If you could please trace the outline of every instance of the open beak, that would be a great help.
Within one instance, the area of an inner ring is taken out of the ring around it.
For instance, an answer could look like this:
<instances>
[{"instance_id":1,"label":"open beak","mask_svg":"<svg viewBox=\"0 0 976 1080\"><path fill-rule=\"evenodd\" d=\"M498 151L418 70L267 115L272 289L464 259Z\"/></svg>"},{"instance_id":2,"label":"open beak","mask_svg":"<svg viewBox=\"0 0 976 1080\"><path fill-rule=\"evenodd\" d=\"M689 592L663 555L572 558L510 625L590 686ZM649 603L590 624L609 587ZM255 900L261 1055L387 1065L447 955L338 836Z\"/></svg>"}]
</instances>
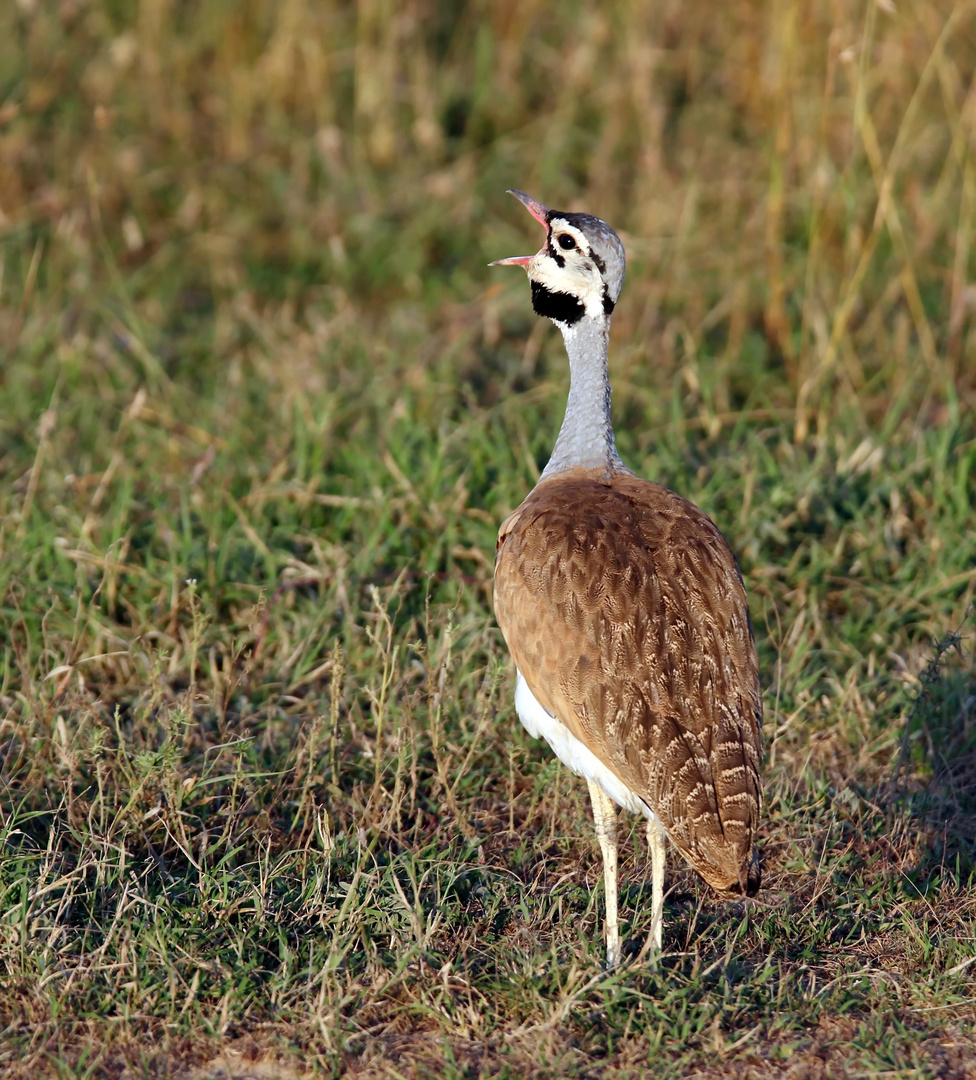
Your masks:
<instances>
[{"instance_id":1,"label":"open beak","mask_svg":"<svg viewBox=\"0 0 976 1080\"><path fill-rule=\"evenodd\" d=\"M546 227L548 236L548 219L549 209L523 192L509 188L507 193L513 195L524 205L534 218ZM510 257L496 260L487 265L491 266L517 266L526 267L535 259L537 255L527 256Z\"/></svg>"}]
</instances>

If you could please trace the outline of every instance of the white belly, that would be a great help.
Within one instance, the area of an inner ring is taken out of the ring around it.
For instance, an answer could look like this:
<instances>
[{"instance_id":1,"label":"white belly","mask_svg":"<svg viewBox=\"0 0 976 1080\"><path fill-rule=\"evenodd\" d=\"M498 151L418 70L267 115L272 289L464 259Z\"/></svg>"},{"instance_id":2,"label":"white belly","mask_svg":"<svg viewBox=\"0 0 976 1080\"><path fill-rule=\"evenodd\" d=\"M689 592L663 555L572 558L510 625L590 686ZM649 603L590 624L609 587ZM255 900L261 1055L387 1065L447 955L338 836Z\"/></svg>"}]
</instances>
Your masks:
<instances>
[{"instance_id":1,"label":"white belly","mask_svg":"<svg viewBox=\"0 0 976 1080\"><path fill-rule=\"evenodd\" d=\"M515 695L516 710L523 725L532 737L545 739L559 759L574 773L597 784L612 801L621 807L651 820L658 820L651 808L633 792L576 737L569 730L562 722L550 714L536 699L522 675L518 671Z\"/></svg>"}]
</instances>

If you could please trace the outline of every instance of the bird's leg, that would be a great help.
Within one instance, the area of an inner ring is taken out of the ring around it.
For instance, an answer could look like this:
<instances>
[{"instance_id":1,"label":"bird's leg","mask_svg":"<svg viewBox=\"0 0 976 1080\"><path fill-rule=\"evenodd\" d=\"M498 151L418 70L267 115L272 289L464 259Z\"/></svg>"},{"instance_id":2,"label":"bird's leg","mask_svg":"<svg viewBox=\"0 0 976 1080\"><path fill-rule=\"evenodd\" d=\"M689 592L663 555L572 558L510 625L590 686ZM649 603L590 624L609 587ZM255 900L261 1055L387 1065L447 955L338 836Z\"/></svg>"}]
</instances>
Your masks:
<instances>
[{"instance_id":1,"label":"bird's leg","mask_svg":"<svg viewBox=\"0 0 976 1080\"><path fill-rule=\"evenodd\" d=\"M651 857L652 881L652 897L651 940L653 944L652 956L655 960L662 947L664 882L666 854L666 834L660 823L654 816L647 820L647 836Z\"/></svg>"},{"instance_id":2,"label":"bird's leg","mask_svg":"<svg viewBox=\"0 0 976 1080\"><path fill-rule=\"evenodd\" d=\"M597 784L588 781L597 836L603 857L605 893L607 949L607 967L612 970L618 965L620 958L620 948L618 914L618 886L617 863L616 810L612 801Z\"/></svg>"}]
</instances>

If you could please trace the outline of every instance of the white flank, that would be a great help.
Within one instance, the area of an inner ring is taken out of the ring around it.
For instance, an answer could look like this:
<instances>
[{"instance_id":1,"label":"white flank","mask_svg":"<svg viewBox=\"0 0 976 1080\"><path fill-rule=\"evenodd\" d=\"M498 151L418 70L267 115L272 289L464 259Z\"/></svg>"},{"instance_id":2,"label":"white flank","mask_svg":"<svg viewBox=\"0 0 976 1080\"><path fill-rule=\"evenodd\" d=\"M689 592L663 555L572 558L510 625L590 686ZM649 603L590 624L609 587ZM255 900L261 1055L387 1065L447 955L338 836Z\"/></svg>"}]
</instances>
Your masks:
<instances>
[{"instance_id":1,"label":"white flank","mask_svg":"<svg viewBox=\"0 0 976 1080\"><path fill-rule=\"evenodd\" d=\"M518 671L515 695L515 707L523 726L534 738L544 738L561 762L574 773L598 785L613 802L623 808L660 823L651 808L635 794L577 738L568 729L562 722L553 716L538 702L522 675Z\"/></svg>"}]
</instances>

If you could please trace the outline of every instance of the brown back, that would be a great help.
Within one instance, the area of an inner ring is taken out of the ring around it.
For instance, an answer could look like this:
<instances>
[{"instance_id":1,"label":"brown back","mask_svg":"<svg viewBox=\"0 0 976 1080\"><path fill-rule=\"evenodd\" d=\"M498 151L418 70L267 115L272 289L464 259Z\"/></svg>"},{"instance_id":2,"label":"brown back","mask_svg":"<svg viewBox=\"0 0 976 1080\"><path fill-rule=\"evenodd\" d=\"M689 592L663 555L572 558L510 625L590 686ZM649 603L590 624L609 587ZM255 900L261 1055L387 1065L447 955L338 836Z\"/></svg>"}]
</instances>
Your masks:
<instances>
[{"instance_id":1,"label":"brown back","mask_svg":"<svg viewBox=\"0 0 976 1080\"><path fill-rule=\"evenodd\" d=\"M762 707L757 660L742 579L727 543L705 513L666 488L630 475L570 470L541 482L502 526L498 538L494 591L496 616L517 665L536 698L654 811L685 858L713 888L753 894L759 887L759 865L753 842L761 804L760 772Z\"/></svg>"}]
</instances>

